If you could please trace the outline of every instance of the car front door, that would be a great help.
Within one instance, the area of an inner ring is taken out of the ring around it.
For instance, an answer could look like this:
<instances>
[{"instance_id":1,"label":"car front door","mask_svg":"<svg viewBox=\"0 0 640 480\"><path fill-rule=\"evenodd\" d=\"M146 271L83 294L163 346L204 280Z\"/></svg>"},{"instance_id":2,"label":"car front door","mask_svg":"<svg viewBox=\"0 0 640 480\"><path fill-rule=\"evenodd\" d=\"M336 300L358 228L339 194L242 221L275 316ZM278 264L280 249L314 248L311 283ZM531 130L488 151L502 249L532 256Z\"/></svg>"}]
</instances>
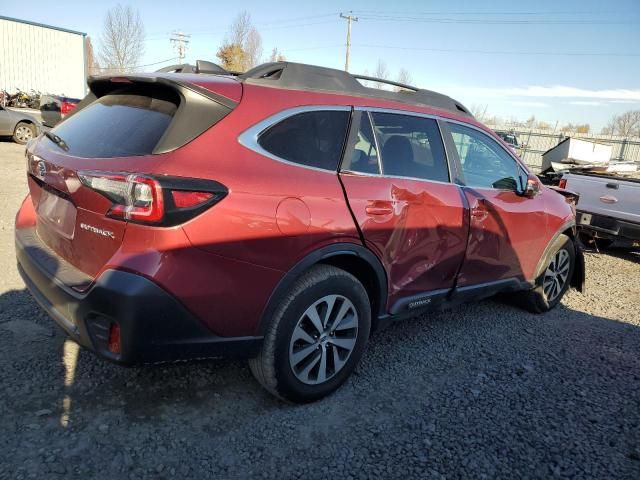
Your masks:
<instances>
[{"instance_id":1,"label":"car front door","mask_svg":"<svg viewBox=\"0 0 640 480\"><path fill-rule=\"evenodd\" d=\"M448 165L437 120L420 116L355 109L348 144L341 167L340 176L350 208L367 245L381 260L388 274L389 308L392 314L440 302L454 285L456 274L463 260L466 246L468 223L465 217L462 197L458 186L450 182Z\"/></svg>"},{"instance_id":2,"label":"car front door","mask_svg":"<svg viewBox=\"0 0 640 480\"><path fill-rule=\"evenodd\" d=\"M549 240L543 195L526 196L522 194L529 175L515 158L497 141L481 130L453 122L444 122L443 131L450 155L457 156L456 168L458 173L458 181L461 185L470 211L470 227L469 240L465 260L458 277L457 286L462 287L511 280L531 280Z\"/></svg>"}]
</instances>

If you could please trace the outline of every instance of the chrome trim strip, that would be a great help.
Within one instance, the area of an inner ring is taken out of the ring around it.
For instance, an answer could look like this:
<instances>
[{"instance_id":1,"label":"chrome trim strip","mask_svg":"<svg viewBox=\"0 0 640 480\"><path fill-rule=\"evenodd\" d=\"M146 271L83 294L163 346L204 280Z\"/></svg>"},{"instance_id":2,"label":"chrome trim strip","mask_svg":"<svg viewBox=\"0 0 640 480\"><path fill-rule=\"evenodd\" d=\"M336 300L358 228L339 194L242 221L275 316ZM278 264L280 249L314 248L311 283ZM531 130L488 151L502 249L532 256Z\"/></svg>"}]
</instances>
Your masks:
<instances>
[{"instance_id":1,"label":"chrome trim strip","mask_svg":"<svg viewBox=\"0 0 640 480\"><path fill-rule=\"evenodd\" d=\"M284 159L273 154L264 149L259 143L259 137L265 130L278 123L296 114L315 111L342 111L351 112L352 106L332 105L310 105L287 109L279 112L259 122L243 132L238 137L238 142L245 147L259 154L274 160L288 165L336 175L337 171L324 169L294 162Z\"/></svg>"},{"instance_id":2,"label":"chrome trim strip","mask_svg":"<svg viewBox=\"0 0 640 480\"><path fill-rule=\"evenodd\" d=\"M371 129L374 136L374 143L376 148L379 170L379 176L385 176L382 161L382 154L381 150L379 146L378 137L375 130L375 124L371 115L371 111L367 111L367 117L369 120Z\"/></svg>"}]
</instances>

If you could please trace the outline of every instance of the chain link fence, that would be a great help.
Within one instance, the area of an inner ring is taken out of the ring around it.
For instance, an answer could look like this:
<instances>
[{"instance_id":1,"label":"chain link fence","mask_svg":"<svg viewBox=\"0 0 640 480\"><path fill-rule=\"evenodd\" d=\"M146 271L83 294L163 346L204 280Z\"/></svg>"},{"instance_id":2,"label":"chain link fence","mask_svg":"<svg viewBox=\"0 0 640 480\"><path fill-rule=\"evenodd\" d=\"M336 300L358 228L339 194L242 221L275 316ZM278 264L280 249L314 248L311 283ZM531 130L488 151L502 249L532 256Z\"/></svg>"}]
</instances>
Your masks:
<instances>
[{"instance_id":1,"label":"chain link fence","mask_svg":"<svg viewBox=\"0 0 640 480\"><path fill-rule=\"evenodd\" d=\"M542 154L557 145L566 138L570 137L593 142L611 145L613 149L611 159L621 161L634 161L640 163L640 137L625 137L597 134L568 134L564 132L555 132L551 130L531 129L524 127L517 127L498 125L489 125L493 130L512 132L516 134L522 146L517 152L521 159L535 171L539 172L542 161Z\"/></svg>"}]
</instances>

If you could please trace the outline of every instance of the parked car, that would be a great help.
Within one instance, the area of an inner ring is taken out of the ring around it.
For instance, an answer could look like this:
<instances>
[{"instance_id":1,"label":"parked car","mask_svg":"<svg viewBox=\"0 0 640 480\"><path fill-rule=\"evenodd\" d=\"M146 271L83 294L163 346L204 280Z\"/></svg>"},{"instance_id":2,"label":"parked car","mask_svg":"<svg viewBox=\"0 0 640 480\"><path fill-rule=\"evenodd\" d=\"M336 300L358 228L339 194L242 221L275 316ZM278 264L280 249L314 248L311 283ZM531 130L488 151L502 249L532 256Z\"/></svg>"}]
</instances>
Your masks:
<instances>
[{"instance_id":1,"label":"parked car","mask_svg":"<svg viewBox=\"0 0 640 480\"><path fill-rule=\"evenodd\" d=\"M558 186L574 191L580 195L580 201L577 210L577 221L579 230L586 243L594 244L600 248L605 248L611 245L617 238L633 242L640 242L640 178L626 177L592 173L572 173L564 174Z\"/></svg>"},{"instance_id":2,"label":"parked car","mask_svg":"<svg viewBox=\"0 0 640 480\"><path fill-rule=\"evenodd\" d=\"M503 131L496 130L495 133L516 153L522 146L520 142L516 133L515 132Z\"/></svg>"},{"instance_id":3,"label":"parked car","mask_svg":"<svg viewBox=\"0 0 640 480\"><path fill-rule=\"evenodd\" d=\"M25 144L31 139L36 137L40 130L40 121L33 115L26 112L0 106L0 136L11 136L16 143Z\"/></svg>"},{"instance_id":4,"label":"parked car","mask_svg":"<svg viewBox=\"0 0 640 480\"><path fill-rule=\"evenodd\" d=\"M43 125L47 127L52 128L58 124L62 120L71 113L80 101L80 99L72 98L64 96L48 95L42 95L40 98L40 107Z\"/></svg>"},{"instance_id":5,"label":"parked car","mask_svg":"<svg viewBox=\"0 0 640 480\"><path fill-rule=\"evenodd\" d=\"M248 357L252 373L269 392L296 403L316 400L336 390L354 370L374 329L400 318L508 291L534 313L553 309L571 285L581 290L584 279L583 256L575 240L574 196L546 188L488 128L477 122L463 105L447 96L424 90L394 92L363 87L357 77L338 70L286 62L261 65L238 77L172 72L93 78L90 95L75 114L28 146L28 195L17 215L15 233L19 269L32 294L73 340L111 361L128 364L215 357Z\"/></svg>"}]
</instances>

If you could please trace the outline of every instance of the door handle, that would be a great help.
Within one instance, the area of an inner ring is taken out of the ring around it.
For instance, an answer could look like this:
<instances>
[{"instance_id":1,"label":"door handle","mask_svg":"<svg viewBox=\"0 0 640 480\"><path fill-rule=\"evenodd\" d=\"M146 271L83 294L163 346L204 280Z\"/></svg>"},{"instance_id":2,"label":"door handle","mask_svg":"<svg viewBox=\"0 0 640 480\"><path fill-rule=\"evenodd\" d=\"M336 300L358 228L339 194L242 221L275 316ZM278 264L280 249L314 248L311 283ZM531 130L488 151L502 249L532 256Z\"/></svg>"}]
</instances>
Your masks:
<instances>
[{"instance_id":1,"label":"door handle","mask_svg":"<svg viewBox=\"0 0 640 480\"><path fill-rule=\"evenodd\" d=\"M382 203L374 203L365 207L365 211L367 215L372 216L378 216L389 215L393 214L393 209L391 205L386 203L380 204Z\"/></svg>"},{"instance_id":2,"label":"door handle","mask_svg":"<svg viewBox=\"0 0 640 480\"><path fill-rule=\"evenodd\" d=\"M605 195L598 198L604 203L611 204L619 202L617 201L619 200L615 197L611 195Z\"/></svg>"}]
</instances>

